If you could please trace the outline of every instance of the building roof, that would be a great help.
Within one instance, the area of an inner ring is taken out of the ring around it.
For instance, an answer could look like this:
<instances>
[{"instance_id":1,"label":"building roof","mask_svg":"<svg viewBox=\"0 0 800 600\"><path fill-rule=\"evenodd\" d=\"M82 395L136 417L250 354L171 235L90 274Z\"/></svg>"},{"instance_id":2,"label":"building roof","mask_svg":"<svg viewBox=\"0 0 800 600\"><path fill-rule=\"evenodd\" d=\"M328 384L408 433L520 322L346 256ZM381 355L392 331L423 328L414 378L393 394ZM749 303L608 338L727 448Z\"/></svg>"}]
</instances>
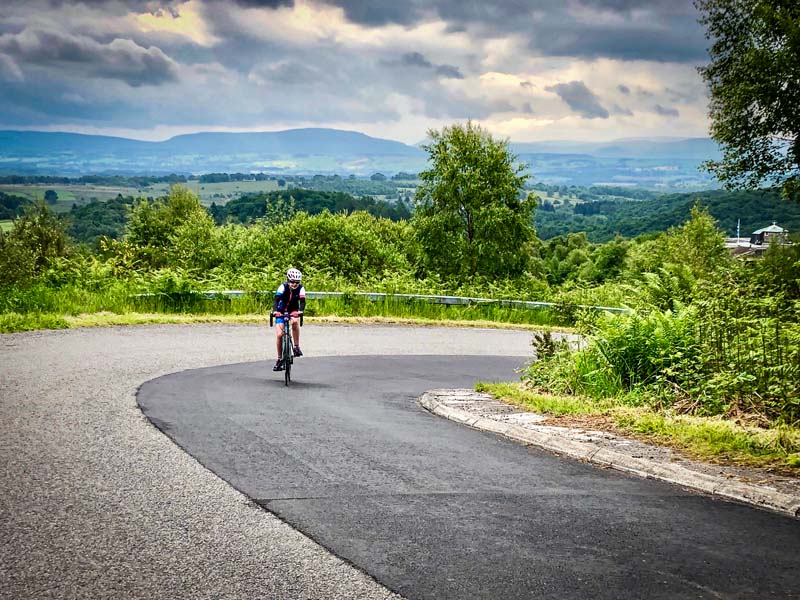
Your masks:
<instances>
[{"instance_id":1,"label":"building roof","mask_svg":"<svg viewBox=\"0 0 800 600\"><path fill-rule=\"evenodd\" d=\"M767 227L760 229L752 233L755 235L763 233L775 233L784 234L789 232L785 229L777 225L773 221L773 224Z\"/></svg>"}]
</instances>

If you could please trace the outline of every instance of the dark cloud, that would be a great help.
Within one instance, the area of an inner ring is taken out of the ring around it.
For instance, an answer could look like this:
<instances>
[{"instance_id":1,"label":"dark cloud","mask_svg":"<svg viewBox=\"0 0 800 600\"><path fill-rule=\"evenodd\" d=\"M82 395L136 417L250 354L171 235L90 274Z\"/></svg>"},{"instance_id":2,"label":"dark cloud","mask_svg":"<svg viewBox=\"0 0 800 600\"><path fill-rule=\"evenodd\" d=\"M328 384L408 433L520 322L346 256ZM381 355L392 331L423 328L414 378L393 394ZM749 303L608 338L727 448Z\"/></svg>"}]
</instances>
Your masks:
<instances>
[{"instance_id":1,"label":"dark cloud","mask_svg":"<svg viewBox=\"0 0 800 600\"><path fill-rule=\"evenodd\" d=\"M435 65L419 52L412 52L402 55L399 60L385 59L380 60L380 64L390 67L399 67L425 70L440 77L454 79L463 79L464 77L457 66L447 65Z\"/></svg>"},{"instance_id":2,"label":"dark cloud","mask_svg":"<svg viewBox=\"0 0 800 600\"><path fill-rule=\"evenodd\" d=\"M532 89L533 87L533 85L528 81L522 81L521 83L520 81L520 86L527 89Z\"/></svg>"},{"instance_id":3,"label":"dark cloud","mask_svg":"<svg viewBox=\"0 0 800 600\"><path fill-rule=\"evenodd\" d=\"M678 117L680 113L677 109L670 107L665 107L657 103L654 108L655 112L660 115L670 117Z\"/></svg>"},{"instance_id":4,"label":"dark cloud","mask_svg":"<svg viewBox=\"0 0 800 600\"><path fill-rule=\"evenodd\" d=\"M617 86L618 92L619 90L622 94L629 95L631 92L630 88L622 84L621 84Z\"/></svg>"},{"instance_id":5,"label":"dark cloud","mask_svg":"<svg viewBox=\"0 0 800 600\"><path fill-rule=\"evenodd\" d=\"M417 52L413 52L405 54L401 57L401 62L403 65L417 67L429 68L433 68L433 64L424 57L421 53Z\"/></svg>"},{"instance_id":6,"label":"dark cloud","mask_svg":"<svg viewBox=\"0 0 800 600\"><path fill-rule=\"evenodd\" d=\"M458 79L462 79L465 77L463 75L457 67L449 65L438 65L435 70L438 75L445 78Z\"/></svg>"},{"instance_id":7,"label":"dark cloud","mask_svg":"<svg viewBox=\"0 0 800 600\"><path fill-rule=\"evenodd\" d=\"M552 86L548 86L545 90L554 92L574 111L586 118L600 118L605 119L609 117L609 113L600 103L596 95L588 89L584 83L580 81L571 81L573 82L559 84Z\"/></svg>"},{"instance_id":8,"label":"dark cloud","mask_svg":"<svg viewBox=\"0 0 800 600\"><path fill-rule=\"evenodd\" d=\"M15 62L24 71L26 65L32 65L76 72L87 76L121 80L132 86L157 85L177 80L177 67L158 47L144 48L127 39L115 39L106 45L86 37L71 35L52 31L26 30L18 35L7 34L0 37L0 51Z\"/></svg>"},{"instance_id":9,"label":"dark cloud","mask_svg":"<svg viewBox=\"0 0 800 600\"><path fill-rule=\"evenodd\" d=\"M603 57L630 60L634 59L679 62L695 62L707 59L704 31L697 21L698 13L690 0L588 0L566 3L561 0L495 0L491 2L465 2L461 0L384 0L369 3L362 0L323 0L328 4L341 7L350 21L369 26L390 24L412 25L437 16L446 22L448 32L475 30L486 36L501 37L510 34L528 36L530 48L545 56L576 56L584 58ZM617 17L609 19L592 19L589 11L602 11Z\"/></svg>"},{"instance_id":10,"label":"dark cloud","mask_svg":"<svg viewBox=\"0 0 800 600\"><path fill-rule=\"evenodd\" d=\"M565 22L550 28L542 28L537 35L532 37L530 46L543 54L554 56L570 56L590 59L602 57L626 60L646 60L662 62L698 62L707 58L704 38L694 36L685 30L646 27L625 29L616 27Z\"/></svg>"},{"instance_id":11,"label":"dark cloud","mask_svg":"<svg viewBox=\"0 0 800 600\"><path fill-rule=\"evenodd\" d=\"M364 25L377 26L390 24L411 25L420 21L424 13L424 2L411 0L325 0L328 4L342 8L348 20Z\"/></svg>"},{"instance_id":12,"label":"dark cloud","mask_svg":"<svg viewBox=\"0 0 800 600\"><path fill-rule=\"evenodd\" d=\"M290 7L294 6L294 0L233 0L234 3L245 8L265 8L274 9L282 7Z\"/></svg>"}]
</instances>

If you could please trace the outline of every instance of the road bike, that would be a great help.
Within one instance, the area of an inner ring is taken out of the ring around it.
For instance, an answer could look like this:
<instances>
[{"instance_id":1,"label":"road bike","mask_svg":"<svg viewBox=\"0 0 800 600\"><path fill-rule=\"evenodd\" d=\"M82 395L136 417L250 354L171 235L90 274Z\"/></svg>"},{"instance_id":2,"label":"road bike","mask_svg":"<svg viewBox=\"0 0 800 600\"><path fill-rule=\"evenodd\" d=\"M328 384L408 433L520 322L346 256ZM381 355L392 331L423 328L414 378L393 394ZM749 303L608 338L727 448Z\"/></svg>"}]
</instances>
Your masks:
<instances>
[{"instance_id":1,"label":"road bike","mask_svg":"<svg viewBox=\"0 0 800 600\"><path fill-rule=\"evenodd\" d=\"M281 338L281 359L284 372L285 385L288 386L291 380L291 369L293 362L294 354L293 350L294 346L291 330L292 330L291 323L292 313L286 312L278 317L283 319L283 332ZM300 327L303 323L303 312L297 312L295 313L300 319ZM270 314L270 328L273 328L274 315Z\"/></svg>"}]
</instances>

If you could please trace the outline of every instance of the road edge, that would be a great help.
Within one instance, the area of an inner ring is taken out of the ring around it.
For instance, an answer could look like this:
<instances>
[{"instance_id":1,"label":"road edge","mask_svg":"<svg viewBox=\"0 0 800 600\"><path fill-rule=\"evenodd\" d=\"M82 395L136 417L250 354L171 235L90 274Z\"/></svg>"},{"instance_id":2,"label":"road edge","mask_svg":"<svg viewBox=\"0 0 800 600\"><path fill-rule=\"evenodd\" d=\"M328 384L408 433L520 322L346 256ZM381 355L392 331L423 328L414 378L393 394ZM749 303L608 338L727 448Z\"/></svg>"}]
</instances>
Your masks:
<instances>
[{"instance_id":1,"label":"road edge","mask_svg":"<svg viewBox=\"0 0 800 600\"><path fill-rule=\"evenodd\" d=\"M800 496L788 494L767 487L698 472L677 464L663 463L602 447L593 443L574 440L554 434L533 430L520 425L496 420L448 405L439 398L448 396L457 397L460 403L469 397L482 401L494 398L489 395L471 390L438 390L425 391L417 400L422 407L436 415L473 428L498 434L515 441L531 445L585 462L651 479L655 479L695 490L724 500L740 502L795 518L800 518Z\"/></svg>"}]
</instances>

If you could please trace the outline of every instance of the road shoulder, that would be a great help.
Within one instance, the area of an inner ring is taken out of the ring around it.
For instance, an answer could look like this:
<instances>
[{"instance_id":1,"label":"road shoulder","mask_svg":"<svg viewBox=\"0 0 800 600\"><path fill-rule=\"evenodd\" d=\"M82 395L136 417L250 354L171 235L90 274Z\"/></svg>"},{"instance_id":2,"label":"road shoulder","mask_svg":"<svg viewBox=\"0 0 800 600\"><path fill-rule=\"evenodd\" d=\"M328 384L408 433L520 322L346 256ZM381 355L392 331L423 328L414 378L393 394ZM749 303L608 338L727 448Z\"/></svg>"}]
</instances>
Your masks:
<instances>
[{"instance_id":1,"label":"road shoulder","mask_svg":"<svg viewBox=\"0 0 800 600\"><path fill-rule=\"evenodd\" d=\"M493 432L522 443L528 444L606 468L611 468L640 476L669 482L723 499L740 502L793 517L800 518L800 480L779 475L763 469L734 467L712 464L688 459L667 448L617 436L607 432L568 427L547 425L547 416L524 411L502 402L487 394L466 389L437 389L428 391L419 398L420 404L432 413L480 430Z\"/></svg>"}]
</instances>

